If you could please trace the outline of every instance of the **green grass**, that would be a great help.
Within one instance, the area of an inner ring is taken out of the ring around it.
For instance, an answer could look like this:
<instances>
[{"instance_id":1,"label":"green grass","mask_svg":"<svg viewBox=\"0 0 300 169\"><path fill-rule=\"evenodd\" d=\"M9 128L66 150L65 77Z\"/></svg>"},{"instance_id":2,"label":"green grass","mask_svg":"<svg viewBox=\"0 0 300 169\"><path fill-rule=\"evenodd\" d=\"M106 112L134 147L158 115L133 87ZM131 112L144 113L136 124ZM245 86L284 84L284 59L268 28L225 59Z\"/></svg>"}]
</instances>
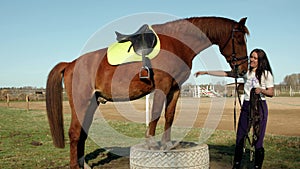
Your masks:
<instances>
[{"instance_id":1,"label":"green grass","mask_svg":"<svg viewBox=\"0 0 300 169\"><path fill-rule=\"evenodd\" d=\"M58 149L54 148L52 143L52 139L50 135L48 124L45 113L40 111L29 111L18 109L14 109L0 108L0 138L1 136L0 145L0 161L1 168L53 168L53 166L64 166L68 165L68 149Z\"/></svg>"},{"instance_id":2,"label":"green grass","mask_svg":"<svg viewBox=\"0 0 300 169\"><path fill-rule=\"evenodd\" d=\"M58 149L53 146L51 137L45 112L38 110L32 110L28 111L20 109L4 108L0 106L0 168L68 168L69 158L69 147L67 138L65 149ZM293 169L300 168L300 137L293 137L266 135L265 142L266 155L264 163L264 168L289 168ZM206 143L209 145L211 163L223 163L230 166L234 150L235 133L231 131L215 131ZM143 137L146 129L145 125L136 123L115 121L108 121L108 124L116 131L130 137ZM92 139L88 139L86 149L87 159L89 160L89 164L98 165L105 163L105 159L109 156L113 156L112 158L119 158L102 149L98 145L94 143ZM183 140L188 141L197 141L199 136L199 129L192 129ZM70 119L70 115L64 115L65 123L65 134L67 137L67 131ZM103 137L109 145L112 141L117 138L109 137L109 132L107 137ZM247 153L244 161L248 166L250 165ZM161 133L163 127L159 126L156 132ZM94 157L93 156L94 153L103 155Z\"/></svg>"}]
</instances>

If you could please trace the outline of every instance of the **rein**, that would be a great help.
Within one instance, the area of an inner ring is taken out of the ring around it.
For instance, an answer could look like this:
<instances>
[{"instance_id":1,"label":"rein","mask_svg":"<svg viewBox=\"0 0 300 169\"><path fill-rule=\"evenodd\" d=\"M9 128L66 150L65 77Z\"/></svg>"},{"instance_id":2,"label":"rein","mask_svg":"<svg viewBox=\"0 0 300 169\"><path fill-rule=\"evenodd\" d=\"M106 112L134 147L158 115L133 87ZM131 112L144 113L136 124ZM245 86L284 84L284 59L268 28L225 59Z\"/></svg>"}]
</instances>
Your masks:
<instances>
[{"instance_id":1,"label":"rein","mask_svg":"<svg viewBox=\"0 0 300 169\"><path fill-rule=\"evenodd\" d=\"M238 90L237 76L235 76L235 92L234 107L234 129L235 133L237 131L236 128L237 119L236 121L237 116L236 118L237 114L236 116L237 112L236 114L237 99L238 97L239 104L241 108L242 106L240 96Z\"/></svg>"},{"instance_id":2,"label":"rein","mask_svg":"<svg viewBox=\"0 0 300 169\"><path fill-rule=\"evenodd\" d=\"M252 88L250 92L250 98L249 113L248 120L247 135L244 139L244 150L246 147L246 140L248 140L250 147L250 161L253 161L253 157L255 146L260 136L261 129L260 122L264 117L263 118L264 114L263 111L264 111L262 103L262 99L261 99L260 95L255 93L255 88ZM252 127L252 139L251 141L249 134Z\"/></svg>"},{"instance_id":3,"label":"rein","mask_svg":"<svg viewBox=\"0 0 300 169\"><path fill-rule=\"evenodd\" d=\"M232 65L234 69L233 70L235 81L235 91L234 108L234 131L236 131L236 114L237 97L239 102L240 107L242 106L241 103L240 96L238 90L238 85L237 80L239 76L238 75L238 66L242 65L243 64L248 61L248 56L245 56L237 58L236 56L235 47L234 38L234 34L235 32L239 32L242 31L234 28L233 28L230 36L223 47L222 47L220 51L222 52L229 43L231 39L232 47L232 52L231 56L232 56L230 60L227 60L228 63ZM237 62L241 61L240 62L240 63Z\"/></svg>"}]
</instances>

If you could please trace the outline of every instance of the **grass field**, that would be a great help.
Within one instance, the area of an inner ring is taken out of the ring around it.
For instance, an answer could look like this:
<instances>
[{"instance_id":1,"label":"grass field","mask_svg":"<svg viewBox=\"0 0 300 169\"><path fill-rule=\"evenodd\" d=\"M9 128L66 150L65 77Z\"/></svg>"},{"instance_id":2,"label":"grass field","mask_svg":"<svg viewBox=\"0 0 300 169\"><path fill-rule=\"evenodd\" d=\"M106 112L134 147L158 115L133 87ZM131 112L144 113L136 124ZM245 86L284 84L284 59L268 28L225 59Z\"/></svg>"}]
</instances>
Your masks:
<instances>
[{"instance_id":1,"label":"grass field","mask_svg":"<svg viewBox=\"0 0 300 169\"><path fill-rule=\"evenodd\" d=\"M58 149L53 147L45 111L43 110L28 110L17 108L12 108L0 107L0 168L6 169L15 168L68 168L69 154L68 139L66 140L67 144L66 149ZM264 163L264 168L288 168L295 169L300 168L300 136L283 136L271 134L267 134L265 141L266 155ZM114 151L123 151L124 156L129 154L129 147L125 144L118 147L111 147L109 150L96 144L93 140L89 138L86 145L86 160L91 167L96 168L129 168L129 158L110 153ZM210 153L210 165L212 169L217 168L230 168L234 150L235 132L226 130L216 130L206 143L209 145ZM108 120L108 124L118 132L129 135L133 137L143 137L146 128L144 124L123 121L114 119L115 120ZM189 141L197 141L199 134L199 129L195 128L190 131L184 140ZM65 131L66 137L70 119L70 114L64 114L65 124ZM247 152L244 159L245 166L251 166ZM108 136L104 137L104 141L110 143L114 138ZM158 131L162 130L162 126L158 126ZM300 130L296 128L294 130Z\"/></svg>"}]
</instances>

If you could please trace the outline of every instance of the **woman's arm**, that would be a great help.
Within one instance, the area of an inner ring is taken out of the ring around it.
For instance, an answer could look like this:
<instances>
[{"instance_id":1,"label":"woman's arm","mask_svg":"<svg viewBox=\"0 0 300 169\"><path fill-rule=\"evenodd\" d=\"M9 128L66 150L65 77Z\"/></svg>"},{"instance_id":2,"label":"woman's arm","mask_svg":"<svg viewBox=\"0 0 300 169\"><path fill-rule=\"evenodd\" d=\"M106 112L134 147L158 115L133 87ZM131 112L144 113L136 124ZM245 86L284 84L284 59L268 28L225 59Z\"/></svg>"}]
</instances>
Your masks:
<instances>
[{"instance_id":1,"label":"woman's arm","mask_svg":"<svg viewBox=\"0 0 300 169\"><path fill-rule=\"evenodd\" d=\"M256 92L256 94L262 93L263 94L268 97L273 97L274 95L274 82L273 75L269 72L267 70L265 74L267 75L267 77L265 81L266 89L257 88L255 92Z\"/></svg>"},{"instance_id":2,"label":"woman's arm","mask_svg":"<svg viewBox=\"0 0 300 169\"><path fill-rule=\"evenodd\" d=\"M197 77L201 75L209 75L223 77L236 77L233 75L235 74L230 71L199 71L194 74L196 77Z\"/></svg>"}]
</instances>

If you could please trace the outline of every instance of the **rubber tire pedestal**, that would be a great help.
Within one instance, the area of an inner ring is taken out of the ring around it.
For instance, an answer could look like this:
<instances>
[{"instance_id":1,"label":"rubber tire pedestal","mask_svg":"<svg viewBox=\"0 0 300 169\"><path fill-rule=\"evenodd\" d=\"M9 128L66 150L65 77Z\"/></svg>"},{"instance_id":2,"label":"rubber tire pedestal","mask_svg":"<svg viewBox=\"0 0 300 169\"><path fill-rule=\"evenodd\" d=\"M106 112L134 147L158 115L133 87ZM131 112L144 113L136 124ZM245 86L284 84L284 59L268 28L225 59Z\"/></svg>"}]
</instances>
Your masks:
<instances>
[{"instance_id":1,"label":"rubber tire pedestal","mask_svg":"<svg viewBox=\"0 0 300 169\"><path fill-rule=\"evenodd\" d=\"M130 150L130 169L169 169L173 168L186 169L209 169L209 152L207 144L197 145L192 147L182 148L171 150L150 150L146 149L144 144L137 144L139 145L132 146Z\"/></svg>"}]
</instances>

